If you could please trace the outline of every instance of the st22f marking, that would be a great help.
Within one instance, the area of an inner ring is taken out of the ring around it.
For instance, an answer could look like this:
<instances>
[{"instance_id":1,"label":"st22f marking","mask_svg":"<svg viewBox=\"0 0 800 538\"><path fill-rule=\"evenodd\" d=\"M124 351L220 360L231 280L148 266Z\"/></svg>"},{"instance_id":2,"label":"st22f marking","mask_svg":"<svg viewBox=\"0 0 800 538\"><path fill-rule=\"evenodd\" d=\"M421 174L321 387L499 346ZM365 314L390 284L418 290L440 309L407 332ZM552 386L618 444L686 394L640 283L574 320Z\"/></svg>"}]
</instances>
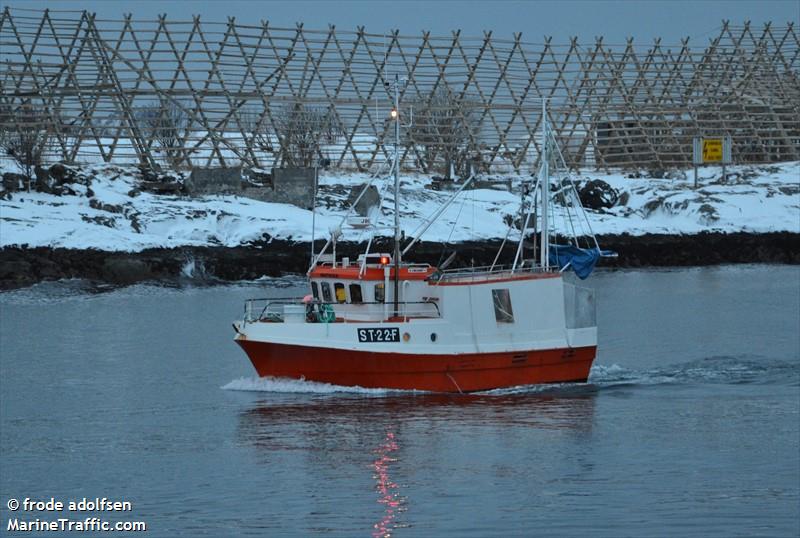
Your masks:
<instances>
[{"instance_id":1,"label":"st22f marking","mask_svg":"<svg viewBox=\"0 0 800 538\"><path fill-rule=\"evenodd\" d=\"M357 330L359 342L373 343L384 342L400 342L400 337L399 328L361 328Z\"/></svg>"}]
</instances>

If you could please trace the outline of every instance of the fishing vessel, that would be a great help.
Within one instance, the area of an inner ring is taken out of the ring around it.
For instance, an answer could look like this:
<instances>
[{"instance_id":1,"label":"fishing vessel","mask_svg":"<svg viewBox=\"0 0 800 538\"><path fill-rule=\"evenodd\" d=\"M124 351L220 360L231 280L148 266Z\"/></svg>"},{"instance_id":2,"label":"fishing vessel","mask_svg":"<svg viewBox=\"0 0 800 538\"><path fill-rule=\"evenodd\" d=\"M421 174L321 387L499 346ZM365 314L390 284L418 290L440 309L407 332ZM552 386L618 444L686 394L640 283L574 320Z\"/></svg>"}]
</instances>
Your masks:
<instances>
[{"instance_id":1,"label":"fishing vessel","mask_svg":"<svg viewBox=\"0 0 800 538\"><path fill-rule=\"evenodd\" d=\"M532 384L587 381L597 349L594 291L577 285L573 272L585 279L602 253L592 233L593 246L579 247L577 235L570 245L551 244L555 213L551 197L558 194L562 209L582 209L574 186L551 189L550 164L560 153L548 128L543 104L540 170L535 184L522 189L519 225L511 227L491 266L447 269L450 259L439 267L408 261L405 256L443 210L438 211L412 236L408 245L402 246L399 218L399 113L395 113L394 201L394 251L371 253L372 235L363 254L356 259L337 258L335 247L339 232L333 232L321 252L313 254L308 273L309 295L302 299L252 299L246 302L244 318L234 323L235 339L249 357L259 376L300 379L346 386L448 392L469 392ZM519 232L519 237L512 261L502 266L499 260L511 234ZM468 185L469 178L442 207L449 205ZM395 109L399 107L395 80ZM352 206L343 222L352 216Z\"/></svg>"}]
</instances>

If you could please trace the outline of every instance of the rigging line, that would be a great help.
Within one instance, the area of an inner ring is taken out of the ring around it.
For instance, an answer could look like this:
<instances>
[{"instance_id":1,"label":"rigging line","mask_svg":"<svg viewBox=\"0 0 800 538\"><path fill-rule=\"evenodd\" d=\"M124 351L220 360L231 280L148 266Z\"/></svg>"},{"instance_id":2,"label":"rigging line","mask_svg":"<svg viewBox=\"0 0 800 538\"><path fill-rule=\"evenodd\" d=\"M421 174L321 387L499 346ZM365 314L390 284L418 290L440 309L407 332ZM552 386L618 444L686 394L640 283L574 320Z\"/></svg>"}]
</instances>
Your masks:
<instances>
[{"instance_id":1,"label":"rigging line","mask_svg":"<svg viewBox=\"0 0 800 538\"><path fill-rule=\"evenodd\" d=\"M437 268L441 264L444 259L444 256L447 249L446 245L450 244L450 240L453 232L457 223L460 218L461 212L465 203L465 199L462 199L461 205L459 207L459 211L457 216L455 220L452 225L451 230L446 241L442 243L442 248L440 253L440 257L436 264Z\"/></svg>"},{"instance_id":2,"label":"rigging line","mask_svg":"<svg viewBox=\"0 0 800 538\"><path fill-rule=\"evenodd\" d=\"M569 229L566 214L565 207L561 206L557 207L556 194L553 197L552 203L554 214L558 208L559 215L562 224L560 229L563 230L563 236L566 237L569 233ZM552 244L556 244L562 239L558 237L558 233L554 226L554 232L555 242ZM561 196L563 202L563 193L560 189L557 194ZM554 224L555 226L555 218L554 220Z\"/></svg>"},{"instance_id":3,"label":"rigging line","mask_svg":"<svg viewBox=\"0 0 800 538\"><path fill-rule=\"evenodd\" d=\"M579 196L575 188L571 190L572 204L573 208L576 208L576 220L577 220L581 235L585 238L586 242L587 248L591 248L590 242L591 240L591 232L587 230L582 221L580 220L578 208L582 208L580 201Z\"/></svg>"},{"instance_id":4,"label":"rigging line","mask_svg":"<svg viewBox=\"0 0 800 538\"><path fill-rule=\"evenodd\" d=\"M506 234L499 248L491 266L489 271L492 271L497 263L502 253L504 247L514 226L514 218L511 214L511 220L508 225ZM525 214L524 207L525 200L528 194L525 189L525 182L521 183L522 194L520 208L520 218ZM535 203L535 197L533 203ZM538 181L537 186L538 188Z\"/></svg>"},{"instance_id":5,"label":"rigging line","mask_svg":"<svg viewBox=\"0 0 800 538\"><path fill-rule=\"evenodd\" d=\"M580 200L579 196L577 196L577 188L574 181L571 176L567 175L568 178L576 195L576 197L580 211L583 215L589 229L589 233L597 249L600 250L599 244L589 221L587 213ZM567 169L565 160L558 144L554 144L558 156L565 169ZM554 135L551 132L551 137L555 143Z\"/></svg>"},{"instance_id":6,"label":"rigging line","mask_svg":"<svg viewBox=\"0 0 800 538\"><path fill-rule=\"evenodd\" d=\"M541 228L537 219L541 218L538 212L538 206L537 206L539 194L539 180L537 180L536 187L533 194L533 199L531 204L533 209L533 220L534 226L532 255L533 255L533 260L534 267L538 257L537 248L539 232Z\"/></svg>"},{"instance_id":7,"label":"rigging line","mask_svg":"<svg viewBox=\"0 0 800 538\"><path fill-rule=\"evenodd\" d=\"M573 206L572 197L572 188L566 190L569 192L569 200L567 199L566 192L562 190L562 200L564 203L563 207L569 222L569 226L572 232L574 242L576 247L579 247L578 237L576 232L572 218L572 211L569 209Z\"/></svg>"},{"instance_id":8,"label":"rigging line","mask_svg":"<svg viewBox=\"0 0 800 538\"><path fill-rule=\"evenodd\" d=\"M475 196L475 189L472 189L471 191L472 203L471 201L472 211L472 222L471 226L470 235L473 239L471 251L471 255L472 263L474 266L475 243L475 221L476 217Z\"/></svg>"},{"instance_id":9,"label":"rigging line","mask_svg":"<svg viewBox=\"0 0 800 538\"><path fill-rule=\"evenodd\" d=\"M553 236L555 239L555 245L559 241L558 232L555 226L556 220L555 215L556 209L556 197L560 195L562 204L560 204L559 212L559 216L561 220L565 237L569 229L567 219L569 214L566 207L563 203L565 201L563 183L563 175L558 185L559 189L555 192L551 192L551 202L548 207L552 208L553 216L551 220L553 224ZM551 169L558 173L559 169L559 165L555 155L554 155ZM552 135L550 138L552 146L555 147L560 155L560 151ZM562 157L561 163L564 162Z\"/></svg>"},{"instance_id":10,"label":"rigging line","mask_svg":"<svg viewBox=\"0 0 800 538\"><path fill-rule=\"evenodd\" d=\"M548 213L548 245L553 237L557 239L556 221L555 206L556 205L553 201L552 193L548 192L549 196L547 205ZM548 246L548 251L547 249L548 257L547 262L549 267L553 265L550 263L549 254L551 251ZM561 215L562 220L563 222L563 215ZM557 245L556 247L556 254L557 252ZM548 179L549 182L549 176Z\"/></svg>"},{"instance_id":11,"label":"rigging line","mask_svg":"<svg viewBox=\"0 0 800 538\"><path fill-rule=\"evenodd\" d=\"M454 193L431 215L420 224L410 235L414 239L402 250L402 255L405 255L409 250L427 231L430 227L444 212L455 199L467 186L475 176L470 176L455 193Z\"/></svg>"},{"instance_id":12,"label":"rigging line","mask_svg":"<svg viewBox=\"0 0 800 538\"><path fill-rule=\"evenodd\" d=\"M550 253L549 244L556 244L556 256L557 250L558 235L556 225L556 206L555 199L557 194L563 194L561 186L559 184L559 190L554 193L550 188L548 188L547 212L548 234L548 248L547 252ZM545 133L545 143L549 149L555 149L555 152L547 152L547 164L549 169L552 168L549 172L558 171L559 167L559 158L562 165L566 166L558 144L548 124ZM566 222L563 211L559 215L566 231ZM554 174L549 173L547 179L549 187L550 181ZM546 263L550 264L549 255ZM544 244L541 248L545 248Z\"/></svg>"},{"instance_id":13,"label":"rigging line","mask_svg":"<svg viewBox=\"0 0 800 538\"><path fill-rule=\"evenodd\" d=\"M576 196L578 204L580 211L583 215L589 229L589 233L597 249L600 250L599 244L595 235L592 228L588 218L587 212L580 201L580 197ZM562 153L560 149L556 143L555 147L558 155L561 161L566 169L566 164ZM574 181L571 176L567 176L576 194L577 195L577 188Z\"/></svg>"},{"instance_id":14,"label":"rigging line","mask_svg":"<svg viewBox=\"0 0 800 538\"><path fill-rule=\"evenodd\" d=\"M522 224L522 228L520 232L520 238L512 267L512 273L516 270L517 262L521 257L524 262L524 255L523 250L524 244L525 234L528 228L529 221L531 213L529 209L526 215L524 222L520 224Z\"/></svg>"},{"instance_id":15,"label":"rigging line","mask_svg":"<svg viewBox=\"0 0 800 538\"><path fill-rule=\"evenodd\" d=\"M583 207L579 197L577 197L578 204L584 219L586 222L591 237L598 251L600 250L599 244L597 240L596 236L592 228L590 221L589 222L587 211ZM573 185L574 188L574 182Z\"/></svg>"},{"instance_id":16,"label":"rigging line","mask_svg":"<svg viewBox=\"0 0 800 538\"><path fill-rule=\"evenodd\" d=\"M489 270L491 272L494 268L500 256L509 236L512 229L513 223L513 216L512 221L508 228L505 236L500 246Z\"/></svg>"},{"instance_id":17,"label":"rigging line","mask_svg":"<svg viewBox=\"0 0 800 538\"><path fill-rule=\"evenodd\" d=\"M531 214L536 212L536 201L537 189L539 188L541 181L541 177L538 178L534 190L534 195L533 202L529 207L527 212L525 212L525 219L521 223L522 227L520 231L520 238L512 267L512 271L513 273L516 269L518 259L524 260L524 253L523 251L525 235L527 231L530 220Z\"/></svg>"},{"instance_id":18,"label":"rigging line","mask_svg":"<svg viewBox=\"0 0 800 538\"><path fill-rule=\"evenodd\" d=\"M576 244L580 249L580 244L579 235L587 241L587 249L590 245L588 243L589 239L586 232L582 222L579 218L577 211L577 205L575 201L577 194L574 189L570 189L569 194L570 202L570 206L573 212L575 210L575 220L577 224L577 233L573 227L573 234L575 234ZM570 216L573 216L571 211ZM572 217L571 222L572 224Z\"/></svg>"},{"instance_id":19,"label":"rigging line","mask_svg":"<svg viewBox=\"0 0 800 538\"><path fill-rule=\"evenodd\" d=\"M336 229L341 230L342 227L354 210L356 206L361 199L375 180L373 176L361 191L356 199L342 218ZM323 248L312 261L312 262L307 272L308 275L312 271L317 264L319 260L327 250L332 240L330 235Z\"/></svg>"},{"instance_id":20,"label":"rigging line","mask_svg":"<svg viewBox=\"0 0 800 538\"><path fill-rule=\"evenodd\" d=\"M447 240L444 244L449 244L456 225L458 222L463 209L466 202L466 197L463 197L461 203L459 207L459 211L456 217L455 222L454 220L449 234ZM444 252L444 248L443 247L442 256Z\"/></svg>"},{"instance_id":21,"label":"rigging line","mask_svg":"<svg viewBox=\"0 0 800 538\"><path fill-rule=\"evenodd\" d=\"M387 195L393 186L390 180L390 176L388 174L380 179L384 180L378 183L377 189L379 197L378 212L375 218L375 225L376 229L381 228L387 228L390 226L384 223L384 202L388 202ZM384 165L376 174L373 179L377 178L383 171ZM391 161L384 161L385 164ZM390 167L390 171L394 168Z\"/></svg>"}]
</instances>

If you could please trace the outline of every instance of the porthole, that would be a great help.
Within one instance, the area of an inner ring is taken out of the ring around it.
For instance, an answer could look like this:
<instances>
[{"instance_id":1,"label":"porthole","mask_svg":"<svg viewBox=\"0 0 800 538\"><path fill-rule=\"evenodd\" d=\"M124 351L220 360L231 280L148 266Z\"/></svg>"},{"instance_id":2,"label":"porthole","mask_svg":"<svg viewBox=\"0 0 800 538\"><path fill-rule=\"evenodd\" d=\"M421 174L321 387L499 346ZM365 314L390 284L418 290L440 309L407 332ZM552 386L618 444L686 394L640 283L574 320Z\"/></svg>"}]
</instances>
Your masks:
<instances>
[{"instance_id":1,"label":"porthole","mask_svg":"<svg viewBox=\"0 0 800 538\"><path fill-rule=\"evenodd\" d=\"M431 333L430 338L432 342L436 342L437 338L437 334L435 333Z\"/></svg>"},{"instance_id":2,"label":"porthole","mask_svg":"<svg viewBox=\"0 0 800 538\"><path fill-rule=\"evenodd\" d=\"M410 339L410 335L408 332L404 332L403 335L403 340L404 342L408 342Z\"/></svg>"}]
</instances>

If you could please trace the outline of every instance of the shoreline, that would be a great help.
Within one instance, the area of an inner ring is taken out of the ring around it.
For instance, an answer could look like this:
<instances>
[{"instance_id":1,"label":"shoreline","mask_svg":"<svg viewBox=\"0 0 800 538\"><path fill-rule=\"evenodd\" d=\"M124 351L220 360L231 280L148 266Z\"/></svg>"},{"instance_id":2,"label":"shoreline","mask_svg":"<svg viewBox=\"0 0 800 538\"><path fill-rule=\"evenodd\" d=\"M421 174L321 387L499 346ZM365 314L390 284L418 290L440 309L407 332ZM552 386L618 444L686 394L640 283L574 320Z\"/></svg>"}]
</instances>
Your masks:
<instances>
[{"instance_id":1,"label":"shoreline","mask_svg":"<svg viewBox=\"0 0 800 538\"><path fill-rule=\"evenodd\" d=\"M39 282L75 278L115 285L127 285L147 281L171 282L183 278L225 281L255 280L264 276L272 277L304 273L309 265L310 243L273 239L245 246L231 247L188 247L147 249L139 252L128 252L40 247L29 248L7 247L0 249L0 290L11 290L29 286ZM800 264L800 233L778 232L759 234L709 232L691 235L613 235L597 236L601 248L618 252L618 258L603 258L597 266L602 268L680 267L746 263ZM443 244L435 242L422 242L414 247L413 261L436 265L449 256L455 249L458 253L451 267L491 265L501 240ZM363 250L364 243L342 242L337 245L337 258L348 256L354 261ZM389 240L376 238L371 252L391 252ZM504 252L505 260L513 255L513 246L507 243Z\"/></svg>"}]
</instances>

